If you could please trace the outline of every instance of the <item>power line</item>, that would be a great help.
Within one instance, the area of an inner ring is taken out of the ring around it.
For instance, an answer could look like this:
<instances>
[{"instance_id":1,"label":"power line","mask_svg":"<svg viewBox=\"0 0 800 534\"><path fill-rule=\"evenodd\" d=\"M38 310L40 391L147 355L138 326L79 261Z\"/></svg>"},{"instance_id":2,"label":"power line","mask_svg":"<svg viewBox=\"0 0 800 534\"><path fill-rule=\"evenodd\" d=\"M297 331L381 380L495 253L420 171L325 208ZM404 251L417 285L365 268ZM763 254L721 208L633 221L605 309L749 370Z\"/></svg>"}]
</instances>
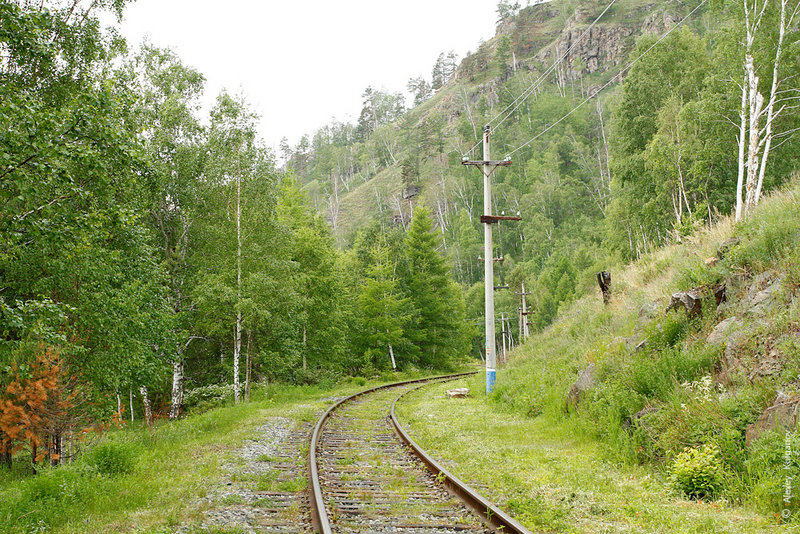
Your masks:
<instances>
[{"instance_id":1,"label":"power line","mask_svg":"<svg viewBox=\"0 0 800 534\"><path fill-rule=\"evenodd\" d=\"M492 118L488 124L491 126L500 116L505 115L500 122L493 126L491 131L493 132L506 120L518 109L531 93L535 91L544 81L583 39L614 4L617 0L612 0L600 14L584 31L558 59L549 67L524 91L501 111ZM479 140L466 153L470 153L483 142Z\"/></svg>"},{"instance_id":2,"label":"power line","mask_svg":"<svg viewBox=\"0 0 800 534\"><path fill-rule=\"evenodd\" d=\"M661 42L673 31L680 26L706 3L709 0L704 0L685 17L661 36L657 41L641 54L622 69L599 89L580 103L567 113L528 141L507 154L510 156L528 146L551 129L570 116L587 102L595 97L607 87L613 83L616 79L628 70L640 60L645 55Z\"/></svg>"}]
</instances>

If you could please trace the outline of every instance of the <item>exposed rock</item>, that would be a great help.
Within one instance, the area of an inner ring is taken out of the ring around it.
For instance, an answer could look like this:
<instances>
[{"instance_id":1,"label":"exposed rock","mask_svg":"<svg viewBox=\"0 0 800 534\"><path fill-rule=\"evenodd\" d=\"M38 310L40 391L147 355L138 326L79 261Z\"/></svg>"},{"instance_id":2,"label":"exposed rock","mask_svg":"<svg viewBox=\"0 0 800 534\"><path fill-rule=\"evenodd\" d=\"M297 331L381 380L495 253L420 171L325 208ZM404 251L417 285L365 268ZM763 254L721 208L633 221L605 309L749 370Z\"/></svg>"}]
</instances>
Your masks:
<instances>
[{"instance_id":1,"label":"exposed rock","mask_svg":"<svg viewBox=\"0 0 800 534\"><path fill-rule=\"evenodd\" d=\"M736 331L741 328L742 322L735 316L724 320L715 326L711 333L708 336L706 340L708 344L718 344L727 343L731 333Z\"/></svg>"},{"instance_id":2,"label":"exposed rock","mask_svg":"<svg viewBox=\"0 0 800 534\"><path fill-rule=\"evenodd\" d=\"M729 252L731 248L738 244L741 241L737 238L733 237L726 240L720 245L717 251L716 256L721 259Z\"/></svg>"},{"instance_id":3,"label":"exposed rock","mask_svg":"<svg viewBox=\"0 0 800 534\"><path fill-rule=\"evenodd\" d=\"M668 12L656 12L646 18L642 26L643 33L654 34L660 34L671 28L680 21L680 17L675 14Z\"/></svg>"},{"instance_id":4,"label":"exposed rock","mask_svg":"<svg viewBox=\"0 0 800 534\"><path fill-rule=\"evenodd\" d=\"M580 372L576 381L570 388L566 398L566 407L576 407L585 393L594 389L596 385L595 374L595 364L591 363L587 368Z\"/></svg>"},{"instance_id":5,"label":"exposed rock","mask_svg":"<svg viewBox=\"0 0 800 534\"><path fill-rule=\"evenodd\" d=\"M446 392L449 398L466 398L470 392L469 388L454 388L456 389L447 390Z\"/></svg>"},{"instance_id":6,"label":"exposed rock","mask_svg":"<svg viewBox=\"0 0 800 534\"><path fill-rule=\"evenodd\" d=\"M749 377L752 382L755 378L778 375L783 369L783 354L776 349L771 349L757 360L749 376Z\"/></svg>"},{"instance_id":7,"label":"exposed rock","mask_svg":"<svg viewBox=\"0 0 800 534\"><path fill-rule=\"evenodd\" d=\"M719 259L720 258L714 257L709 257L711 258L706 258L703 263L707 266L714 266L718 263Z\"/></svg>"},{"instance_id":8,"label":"exposed rock","mask_svg":"<svg viewBox=\"0 0 800 534\"><path fill-rule=\"evenodd\" d=\"M715 299L715 303L718 308L722 303L727 302L727 286L724 282L714 286L712 289Z\"/></svg>"},{"instance_id":9,"label":"exposed rock","mask_svg":"<svg viewBox=\"0 0 800 534\"><path fill-rule=\"evenodd\" d=\"M771 406L765 410L756 422L748 426L746 430L746 443L748 446L758 437L765 432L776 429L778 426L788 429L792 429L796 427L800 410L800 395L789 396L780 391Z\"/></svg>"},{"instance_id":10,"label":"exposed rock","mask_svg":"<svg viewBox=\"0 0 800 534\"><path fill-rule=\"evenodd\" d=\"M762 315L775 308L778 304L775 298L776 294L781 291L785 279L785 275L781 275L769 283L769 285L762 290L754 293L750 299L748 313L758 315ZM758 287L755 282L752 289Z\"/></svg>"},{"instance_id":11,"label":"exposed rock","mask_svg":"<svg viewBox=\"0 0 800 534\"><path fill-rule=\"evenodd\" d=\"M631 416L624 422L622 426L626 428L638 426L643 418L647 415L657 413L660 409L655 406L648 406L639 411Z\"/></svg>"},{"instance_id":12,"label":"exposed rock","mask_svg":"<svg viewBox=\"0 0 800 534\"><path fill-rule=\"evenodd\" d=\"M684 309L690 318L693 318L702 315L702 304L701 300L702 296L698 290L693 289L691 290L685 291L672 294L670 303L666 311L668 312L673 310Z\"/></svg>"},{"instance_id":13,"label":"exposed rock","mask_svg":"<svg viewBox=\"0 0 800 534\"><path fill-rule=\"evenodd\" d=\"M638 314L639 317L655 318L658 314L660 310L660 305L658 301L652 301L644 304L640 307Z\"/></svg>"}]
</instances>

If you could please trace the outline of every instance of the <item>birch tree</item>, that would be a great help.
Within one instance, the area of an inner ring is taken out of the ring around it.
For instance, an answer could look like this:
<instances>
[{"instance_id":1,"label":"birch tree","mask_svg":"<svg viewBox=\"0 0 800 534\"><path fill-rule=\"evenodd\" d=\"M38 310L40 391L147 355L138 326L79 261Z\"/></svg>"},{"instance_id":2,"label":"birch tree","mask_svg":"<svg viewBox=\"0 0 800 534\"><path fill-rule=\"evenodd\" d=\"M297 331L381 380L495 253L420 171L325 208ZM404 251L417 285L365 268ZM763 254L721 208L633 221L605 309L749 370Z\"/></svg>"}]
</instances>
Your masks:
<instances>
[{"instance_id":1,"label":"birch tree","mask_svg":"<svg viewBox=\"0 0 800 534\"><path fill-rule=\"evenodd\" d=\"M246 291L249 277L257 275L272 256L268 251L275 233L271 226L274 215L274 186L272 174L273 164L269 153L258 141L255 130L255 116L243 100L223 92L212 110L207 152L208 158L204 180L207 188L202 209L204 213L202 244L198 249L202 264L197 296L202 328L210 334L224 338L231 335L233 344L232 377L235 403L239 403L241 394L240 369L243 329L250 318L245 316L245 311L254 311L253 294Z\"/></svg>"},{"instance_id":2,"label":"birch tree","mask_svg":"<svg viewBox=\"0 0 800 534\"><path fill-rule=\"evenodd\" d=\"M189 255L191 230L195 219L199 190L197 185L202 168L202 130L196 117L205 79L200 73L181 64L180 60L173 52L146 45L128 68L137 82L137 93L141 95L137 103L136 114L142 126L144 139L156 192L150 211L150 221L155 231L168 286L168 298L172 319L172 328L174 349L171 398L169 417L173 420L180 415L183 402L184 380L184 354L194 337L190 331L192 304L188 290L190 272Z\"/></svg>"},{"instance_id":3,"label":"birch tree","mask_svg":"<svg viewBox=\"0 0 800 534\"><path fill-rule=\"evenodd\" d=\"M786 112L798 108L792 102L797 100L797 93L791 92L788 96L780 90L786 80L782 68L783 56L787 32L796 33L793 26L794 19L800 9L800 2L785 0L742 0L744 29L743 80L741 86L741 103L739 117L736 198L735 219L739 220L753 209L760 199L766 167L772 148L775 121ZM764 28L772 17L770 11L777 3L777 35L774 51L769 59L758 60L757 53L758 43L770 40L770 34ZM760 73L769 69L770 60L772 64L771 81L766 101L763 93Z\"/></svg>"}]
</instances>

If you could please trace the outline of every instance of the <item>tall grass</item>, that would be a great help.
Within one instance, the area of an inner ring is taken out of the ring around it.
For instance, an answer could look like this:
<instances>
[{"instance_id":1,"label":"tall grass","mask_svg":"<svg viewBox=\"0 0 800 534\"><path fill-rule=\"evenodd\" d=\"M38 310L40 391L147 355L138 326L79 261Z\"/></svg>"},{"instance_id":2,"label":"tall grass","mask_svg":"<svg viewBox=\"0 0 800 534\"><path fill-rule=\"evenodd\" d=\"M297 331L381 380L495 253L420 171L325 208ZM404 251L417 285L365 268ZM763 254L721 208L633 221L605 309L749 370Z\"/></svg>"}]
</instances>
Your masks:
<instances>
[{"instance_id":1,"label":"tall grass","mask_svg":"<svg viewBox=\"0 0 800 534\"><path fill-rule=\"evenodd\" d=\"M720 453L727 474L720 495L740 501L750 501L775 510L780 507L780 493L771 493L787 473L779 473L781 436L777 433L760 439L750 448L745 447L745 432L775 396L776 389L790 386L791 381L800 377L800 343L794 343L790 334L800 320L798 299L791 296L800 284L800 186L798 182L766 199L747 219L737 224L727 219L690 237L654 252L612 275L614 280L612 304L603 307L599 294L587 295L562 312L554 323L517 350L510 364L499 375L493 401L512 410L546 419L604 444L610 459L650 464L656 469L669 469L676 456L685 449L709 445ZM766 338L783 349L785 368L781 376L753 380L736 380L724 388L712 380L725 347L706 345L705 338L716 323L730 315L743 316L748 328L753 320L745 311L742 301L754 276L767 270L787 275L781 305L758 318L762 325L752 330L750 346L755 353L765 349ZM683 312L665 314L670 294L680 290L711 285L727 281L731 301L717 311L712 297L703 300L703 316L690 321ZM566 409L565 398L570 386L589 364L594 362L596 387L583 397L576 411ZM734 235L741 240L719 261L705 261L715 256L720 243Z\"/></svg>"}]
</instances>

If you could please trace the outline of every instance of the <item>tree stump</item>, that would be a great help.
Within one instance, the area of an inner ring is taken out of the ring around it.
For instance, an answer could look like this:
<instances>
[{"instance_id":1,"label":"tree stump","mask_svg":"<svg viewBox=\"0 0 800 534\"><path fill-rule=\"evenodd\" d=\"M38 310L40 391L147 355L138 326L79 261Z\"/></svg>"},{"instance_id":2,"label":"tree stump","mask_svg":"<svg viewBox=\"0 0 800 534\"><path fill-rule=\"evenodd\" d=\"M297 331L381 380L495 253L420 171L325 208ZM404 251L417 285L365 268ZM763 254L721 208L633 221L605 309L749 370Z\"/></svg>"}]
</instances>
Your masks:
<instances>
[{"instance_id":1,"label":"tree stump","mask_svg":"<svg viewBox=\"0 0 800 534\"><path fill-rule=\"evenodd\" d=\"M597 273L597 280L602 292L603 297L603 301L605 305L609 304L611 295L610 291L611 281L611 277L610 273L606 271L602 271Z\"/></svg>"}]
</instances>

